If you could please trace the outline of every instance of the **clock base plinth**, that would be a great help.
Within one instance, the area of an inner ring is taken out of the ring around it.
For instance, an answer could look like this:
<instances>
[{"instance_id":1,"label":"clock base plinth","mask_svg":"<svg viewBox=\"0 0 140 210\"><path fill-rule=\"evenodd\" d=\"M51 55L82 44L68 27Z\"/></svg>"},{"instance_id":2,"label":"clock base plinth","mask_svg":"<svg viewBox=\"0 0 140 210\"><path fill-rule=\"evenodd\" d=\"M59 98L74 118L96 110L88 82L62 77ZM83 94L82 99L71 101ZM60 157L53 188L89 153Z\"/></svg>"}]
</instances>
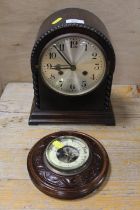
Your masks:
<instances>
[{"instance_id":1,"label":"clock base plinth","mask_svg":"<svg viewBox=\"0 0 140 210\"><path fill-rule=\"evenodd\" d=\"M83 110L78 111L76 110L70 111L64 110L66 111L60 110L47 110L43 111L39 109L35 106L34 99L33 102L29 119L29 125L48 124L64 123L83 124L81 123L88 124L100 124L104 125L113 126L115 125L115 119L111 104L111 101L108 110L96 111L91 108L91 111L90 109L86 111L86 110L81 111Z\"/></svg>"}]
</instances>

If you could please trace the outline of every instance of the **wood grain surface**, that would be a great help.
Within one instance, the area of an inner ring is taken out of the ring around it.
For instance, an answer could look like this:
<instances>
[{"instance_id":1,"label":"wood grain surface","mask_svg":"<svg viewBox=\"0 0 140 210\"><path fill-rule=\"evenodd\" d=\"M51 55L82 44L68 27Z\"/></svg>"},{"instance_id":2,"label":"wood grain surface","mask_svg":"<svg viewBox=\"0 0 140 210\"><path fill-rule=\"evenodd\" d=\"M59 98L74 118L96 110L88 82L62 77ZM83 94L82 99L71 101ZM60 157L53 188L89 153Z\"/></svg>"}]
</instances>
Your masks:
<instances>
[{"instance_id":1,"label":"wood grain surface","mask_svg":"<svg viewBox=\"0 0 140 210\"><path fill-rule=\"evenodd\" d=\"M0 87L2 87L9 81L31 81L30 60L30 55L38 29L43 20L49 15L57 10L69 7L76 7L86 9L96 14L105 24L108 29L116 53L117 63L114 79L114 83L119 84L139 84L140 80L140 70L139 72L140 61L139 57L140 51L140 0L129 0L125 1L119 0L76 0L61 0L61 2L56 0L23 0L0 0L0 62L1 66L0 71Z\"/></svg>"},{"instance_id":2,"label":"wood grain surface","mask_svg":"<svg viewBox=\"0 0 140 210\"><path fill-rule=\"evenodd\" d=\"M28 126L28 119L33 95L32 84L28 83L9 83L6 87L4 92L0 100L0 210L34 209L35 210L45 209L50 210L132 210L140 210L140 88L137 86L128 86L114 85L112 92L112 100L117 124L115 127L109 126L81 125L50 125ZM32 146L42 137L53 132L61 130L70 130L68 129L82 131L98 139L103 145L107 151L110 159L111 165L110 173L102 187L88 196L78 200L66 201L56 199L45 195L35 188L30 179L27 170L26 162L28 153Z\"/></svg>"}]
</instances>

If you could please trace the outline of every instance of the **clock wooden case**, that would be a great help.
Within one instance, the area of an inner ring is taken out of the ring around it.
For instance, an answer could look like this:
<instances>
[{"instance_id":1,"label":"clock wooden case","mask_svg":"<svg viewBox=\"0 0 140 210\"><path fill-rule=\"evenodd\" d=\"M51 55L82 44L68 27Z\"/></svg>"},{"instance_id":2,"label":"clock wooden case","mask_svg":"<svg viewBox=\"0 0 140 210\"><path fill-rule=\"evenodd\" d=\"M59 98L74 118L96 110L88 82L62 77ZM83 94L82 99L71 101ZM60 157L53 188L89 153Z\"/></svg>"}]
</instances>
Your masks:
<instances>
[{"instance_id":1,"label":"clock wooden case","mask_svg":"<svg viewBox=\"0 0 140 210\"><path fill-rule=\"evenodd\" d=\"M115 121L110 99L111 89L113 76L115 65L115 55L106 27L99 18L90 12L82 9L74 8L68 8L56 12L48 17L42 24L39 30L31 55L31 66L33 79L34 97L31 112L29 119L29 124L34 125L42 123L89 123L96 124L115 125ZM83 53L81 57L81 64L73 63L72 58L76 60L76 56L79 56L81 52ZM66 53L64 47L68 49ZM86 63L85 58L88 62Z\"/></svg>"}]
</instances>

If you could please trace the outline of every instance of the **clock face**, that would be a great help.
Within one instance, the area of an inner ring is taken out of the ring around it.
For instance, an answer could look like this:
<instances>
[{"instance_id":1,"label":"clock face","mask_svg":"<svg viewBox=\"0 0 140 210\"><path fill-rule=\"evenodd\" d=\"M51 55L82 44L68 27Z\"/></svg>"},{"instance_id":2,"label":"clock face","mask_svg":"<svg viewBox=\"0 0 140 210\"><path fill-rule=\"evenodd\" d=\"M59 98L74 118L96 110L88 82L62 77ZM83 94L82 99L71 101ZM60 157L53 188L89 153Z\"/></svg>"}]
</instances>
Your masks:
<instances>
[{"instance_id":1,"label":"clock face","mask_svg":"<svg viewBox=\"0 0 140 210\"><path fill-rule=\"evenodd\" d=\"M102 48L96 41L92 39L87 36L79 34L70 34L66 35L62 35L50 41L43 50L40 57L40 63L41 73L45 82L50 88L59 93L65 95L82 95L87 93L93 90L100 84L104 77L106 69L106 62L104 53Z\"/></svg>"},{"instance_id":2,"label":"clock face","mask_svg":"<svg viewBox=\"0 0 140 210\"><path fill-rule=\"evenodd\" d=\"M78 169L86 163L89 157L89 148L87 144L81 139L74 136L61 136L56 139L52 140L52 141L47 147L45 153L45 158L46 158L48 163L53 167L61 171L61 170L65 171L69 171Z\"/></svg>"}]
</instances>

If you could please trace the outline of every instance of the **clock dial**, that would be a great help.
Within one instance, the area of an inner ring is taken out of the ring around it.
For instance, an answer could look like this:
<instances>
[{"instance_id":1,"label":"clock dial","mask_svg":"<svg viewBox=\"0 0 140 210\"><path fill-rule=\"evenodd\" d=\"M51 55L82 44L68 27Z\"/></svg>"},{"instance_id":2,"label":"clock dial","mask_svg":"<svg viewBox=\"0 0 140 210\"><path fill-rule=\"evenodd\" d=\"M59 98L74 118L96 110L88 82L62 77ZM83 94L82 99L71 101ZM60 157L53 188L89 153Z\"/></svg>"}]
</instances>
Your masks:
<instances>
[{"instance_id":1,"label":"clock dial","mask_svg":"<svg viewBox=\"0 0 140 210\"><path fill-rule=\"evenodd\" d=\"M63 35L58 37L50 42L44 49L41 55L40 60L41 73L43 77L45 82L49 87L55 91L65 95L82 95L87 93L94 89L99 85L103 78L105 74L106 68L106 62L103 50L101 46L94 40L84 35L78 34L71 35Z\"/></svg>"},{"instance_id":2,"label":"clock dial","mask_svg":"<svg viewBox=\"0 0 140 210\"><path fill-rule=\"evenodd\" d=\"M89 157L89 149L87 144L81 139L77 137L71 136L62 136L58 138L53 140L47 147L45 152L45 156L49 164L55 168L59 170L61 170L68 171L77 169L84 165L87 161Z\"/></svg>"}]
</instances>

